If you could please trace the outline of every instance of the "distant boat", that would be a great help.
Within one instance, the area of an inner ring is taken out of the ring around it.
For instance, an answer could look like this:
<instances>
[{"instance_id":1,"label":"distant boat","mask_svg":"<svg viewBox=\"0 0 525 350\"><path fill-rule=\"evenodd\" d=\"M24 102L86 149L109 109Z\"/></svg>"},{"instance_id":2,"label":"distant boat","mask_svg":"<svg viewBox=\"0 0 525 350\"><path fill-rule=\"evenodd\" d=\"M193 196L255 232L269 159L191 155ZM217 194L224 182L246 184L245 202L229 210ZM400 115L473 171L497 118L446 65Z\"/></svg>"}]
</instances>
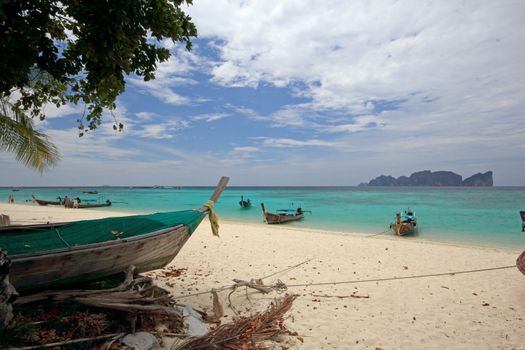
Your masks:
<instances>
[{"instance_id":1,"label":"distant boat","mask_svg":"<svg viewBox=\"0 0 525 350\"><path fill-rule=\"evenodd\" d=\"M13 192L17 192L21 190L17 188L13 188L12 190Z\"/></svg>"},{"instance_id":2,"label":"distant boat","mask_svg":"<svg viewBox=\"0 0 525 350\"><path fill-rule=\"evenodd\" d=\"M401 212L396 212L396 221L389 226L394 232L397 236L402 236L415 233L417 230L417 219L414 211L408 209Z\"/></svg>"},{"instance_id":3,"label":"distant boat","mask_svg":"<svg viewBox=\"0 0 525 350\"><path fill-rule=\"evenodd\" d=\"M82 193L87 194L97 194L100 192L96 191L82 191Z\"/></svg>"},{"instance_id":4,"label":"distant boat","mask_svg":"<svg viewBox=\"0 0 525 350\"><path fill-rule=\"evenodd\" d=\"M8 258L11 262L9 280L18 291L39 290L95 280L125 271L131 265L135 266L138 273L162 268L172 261L203 219L210 212L210 207L206 206L198 209L171 212L108 218L93 220L85 220L68 223L11 226L0 229L0 246L8 252ZM211 206L216 202L228 181L228 177L223 177L210 199Z\"/></svg>"},{"instance_id":5,"label":"distant boat","mask_svg":"<svg viewBox=\"0 0 525 350\"><path fill-rule=\"evenodd\" d=\"M266 212L265 208L264 203L261 203L264 221L269 224L279 224L302 219L304 216L304 211L300 207L296 209L284 209L276 210L281 213L274 214Z\"/></svg>"},{"instance_id":6,"label":"distant boat","mask_svg":"<svg viewBox=\"0 0 525 350\"><path fill-rule=\"evenodd\" d=\"M37 203L37 204L42 206L53 205L62 205L63 203L64 202L60 200L54 201L50 201L38 199L33 195L32 194L33 201Z\"/></svg>"},{"instance_id":7,"label":"distant boat","mask_svg":"<svg viewBox=\"0 0 525 350\"><path fill-rule=\"evenodd\" d=\"M247 208L251 207L251 203L250 199L244 200L243 196L241 196L241 200L239 201L239 205L243 208Z\"/></svg>"}]
</instances>

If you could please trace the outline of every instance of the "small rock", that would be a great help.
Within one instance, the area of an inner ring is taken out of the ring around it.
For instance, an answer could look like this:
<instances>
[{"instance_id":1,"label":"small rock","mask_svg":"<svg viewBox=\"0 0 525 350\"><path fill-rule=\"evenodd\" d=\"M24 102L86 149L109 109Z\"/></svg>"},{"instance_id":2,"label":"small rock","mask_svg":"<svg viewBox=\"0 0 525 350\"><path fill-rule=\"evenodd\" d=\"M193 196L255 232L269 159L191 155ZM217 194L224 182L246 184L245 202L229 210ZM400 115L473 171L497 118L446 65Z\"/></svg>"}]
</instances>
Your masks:
<instances>
[{"instance_id":1,"label":"small rock","mask_svg":"<svg viewBox=\"0 0 525 350\"><path fill-rule=\"evenodd\" d=\"M141 350L148 350L157 348L159 344L155 336L149 333L145 332L137 332L134 334L129 334L122 338L121 342L126 345L134 349Z\"/></svg>"}]
</instances>

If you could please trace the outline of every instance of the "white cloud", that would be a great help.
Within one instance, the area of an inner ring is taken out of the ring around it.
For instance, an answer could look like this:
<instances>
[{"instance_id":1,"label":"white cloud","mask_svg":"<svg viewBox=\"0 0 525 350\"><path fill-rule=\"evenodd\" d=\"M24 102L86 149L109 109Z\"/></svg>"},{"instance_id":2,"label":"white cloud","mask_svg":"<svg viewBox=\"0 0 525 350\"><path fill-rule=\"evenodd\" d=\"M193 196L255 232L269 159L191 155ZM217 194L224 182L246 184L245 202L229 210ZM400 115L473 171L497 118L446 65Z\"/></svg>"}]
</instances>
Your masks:
<instances>
[{"instance_id":1,"label":"white cloud","mask_svg":"<svg viewBox=\"0 0 525 350\"><path fill-rule=\"evenodd\" d=\"M72 115L77 114L79 118L83 113L83 107L79 105L75 105L67 104L57 108L55 104L50 103L43 106L43 111L46 116L46 119L50 119L63 117Z\"/></svg>"},{"instance_id":2,"label":"white cloud","mask_svg":"<svg viewBox=\"0 0 525 350\"><path fill-rule=\"evenodd\" d=\"M137 77L127 79L129 83L139 88L157 98L163 102L172 105L181 105L188 104L192 101L187 97L182 95L174 91L173 87L177 86L198 84L198 82L188 77L189 73L198 69L204 63L203 59L188 51L182 45L178 45L172 48L172 55L168 60L159 64L156 71L154 80L145 81Z\"/></svg>"},{"instance_id":3,"label":"white cloud","mask_svg":"<svg viewBox=\"0 0 525 350\"><path fill-rule=\"evenodd\" d=\"M235 152L255 152L259 150L259 148L258 147L248 146L236 146L238 147L234 147L233 150Z\"/></svg>"},{"instance_id":4,"label":"white cloud","mask_svg":"<svg viewBox=\"0 0 525 350\"><path fill-rule=\"evenodd\" d=\"M207 122L211 122L216 121L229 117L230 115L226 113L212 113L208 114L204 114L195 116L191 119L195 120L200 121L198 120L203 120Z\"/></svg>"},{"instance_id":5,"label":"white cloud","mask_svg":"<svg viewBox=\"0 0 525 350\"><path fill-rule=\"evenodd\" d=\"M332 147L337 146L337 143L315 139L305 140L300 140L285 138L265 138L262 143L264 146L271 147L328 147Z\"/></svg>"}]
</instances>

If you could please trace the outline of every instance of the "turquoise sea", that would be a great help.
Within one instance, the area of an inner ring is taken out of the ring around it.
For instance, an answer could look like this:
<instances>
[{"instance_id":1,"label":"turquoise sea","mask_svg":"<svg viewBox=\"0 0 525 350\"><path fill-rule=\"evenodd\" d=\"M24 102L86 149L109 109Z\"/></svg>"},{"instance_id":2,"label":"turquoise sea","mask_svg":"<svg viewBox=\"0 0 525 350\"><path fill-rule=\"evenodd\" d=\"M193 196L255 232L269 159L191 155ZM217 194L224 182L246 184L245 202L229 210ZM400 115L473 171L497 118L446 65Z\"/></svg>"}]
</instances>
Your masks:
<instances>
[{"instance_id":1,"label":"turquoise sea","mask_svg":"<svg viewBox=\"0 0 525 350\"><path fill-rule=\"evenodd\" d=\"M302 221L286 224L298 227L373 234L385 231L394 219L395 212L409 207L415 211L418 218L419 232L414 238L436 241L499 247L525 248L525 233L521 232L520 210L525 210L525 187L458 188L428 187L398 187L390 188L368 187L228 187L222 195L216 207L219 217L225 219L255 223L263 225L260 204L264 202L268 212L299 205L305 210L310 210ZM31 194L40 199L53 200L58 196L79 197L85 201L104 201L109 198L115 205L97 210L113 210L146 213L179 210L198 207L208 199L212 192L213 187L133 188L124 187L38 188L23 187L14 192L12 188L0 188L0 200L5 202L10 194L14 195L16 203L31 203ZM242 194L254 204L248 209L240 208L238 203ZM99 194L82 194L86 190L97 190Z\"/></svg>"}]
</instances>

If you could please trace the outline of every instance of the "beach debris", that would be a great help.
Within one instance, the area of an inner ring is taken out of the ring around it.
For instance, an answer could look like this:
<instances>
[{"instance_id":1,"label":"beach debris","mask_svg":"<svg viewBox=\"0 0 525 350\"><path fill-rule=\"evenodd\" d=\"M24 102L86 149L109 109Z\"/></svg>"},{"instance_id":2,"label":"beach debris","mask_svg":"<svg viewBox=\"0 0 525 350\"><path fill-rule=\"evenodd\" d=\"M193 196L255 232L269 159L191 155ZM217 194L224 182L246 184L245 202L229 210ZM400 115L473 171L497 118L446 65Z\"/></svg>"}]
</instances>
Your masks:
<instances>
[{"instance_id":1,"label":"beach debris","mask_svg":"<svg viewBox=\"0 0 525 350\"><path fill-rule=\"evenodd\" d=\"M216 323L220 323L220 319L224 316L224 310L222 305L219 300L218 294L216 290L212 290L213 308L213 315L210 315L205 318L209 322Z\"/></svg>"},{"instance_id":2,"label":"beach debris","mask_svg":"<svg viewBox=\"0 0 525 350\"><path fill-rule=\"evenodd\" d=\"M232 322L218 327L201 337L189 339L179 344L174 345L170 350L203 349L228 349L233 350L256 349L270 349L268 341L275 341L280 343L285 335L297 337L298 334L289 330L284 326L284 315L291 307L297 295L287 295L281 298L274 300L266 311L252 315L247 317L243 316L239 317Z\"/></svg>"},{"instance_id":3,"label":"beach debris","mask_svg":"<svg viewBox=\"0 0 525 350\"><path fill-rule=\"evenodd\" d=\"M337 298L341 299L346 298L362 298L367 299L371 297L368 295L359 295L355 294L356 292L352 293L354 294L348 295L328 295L324 294L324 295L313 294L311 295L315 297L332 298ZM315 299L314 301L316 301Z\"/></svg>"},{"instance_id":4,"label":"beach debris","mask_svg":"<svg viewBox=\"0 0 525 350\"><path fill-rule=\"evenodd\" d=\"M14 334L7 339L9 345L19 345L25 349L25 345L38 345L34 348L59 346L81 342L94 342L98 344L106 339L106 349L110 348L107 342L118 344L116 340L126 333L134 333L138 330L155 333L157 326L163 325L167 334L182 334L184 329L183 315L174 307L175 303L167 291L153 284L152 278L134 275L135 267L130 267L127 272L124 281L116 287L107 289L54 290L27 295L18 299L15 304L17 315L14 320L10 323L8 331ZM114 339L117 334L121 335Z\"/></svg>"},{"instance_id":5,"label":"beach debris","mask_svg":"<svg viewBox=\"0 0 525 350\"><path fill-rule=\"evenodd\" d=\"M186 335L193 337L197 337L202 336L208 333L209 329L206 323L202 320L202 315L190 306L189 305L185 305L179 308L181 311L184 318L184 326L186 330Z\"/></svg>"},{"instance_id":6,"label":"beach debris","mask_svg":"<svg viewBox=\"0 0 525 350\"><path fill-rule=\"evenodd\" d=\"M133 334L128 334L120 340L121 343L130 347L136 350L148 350L155 349L159 345L156 337L150 333L146 332L137 332Z\"/></svg>"}]
</instances>

